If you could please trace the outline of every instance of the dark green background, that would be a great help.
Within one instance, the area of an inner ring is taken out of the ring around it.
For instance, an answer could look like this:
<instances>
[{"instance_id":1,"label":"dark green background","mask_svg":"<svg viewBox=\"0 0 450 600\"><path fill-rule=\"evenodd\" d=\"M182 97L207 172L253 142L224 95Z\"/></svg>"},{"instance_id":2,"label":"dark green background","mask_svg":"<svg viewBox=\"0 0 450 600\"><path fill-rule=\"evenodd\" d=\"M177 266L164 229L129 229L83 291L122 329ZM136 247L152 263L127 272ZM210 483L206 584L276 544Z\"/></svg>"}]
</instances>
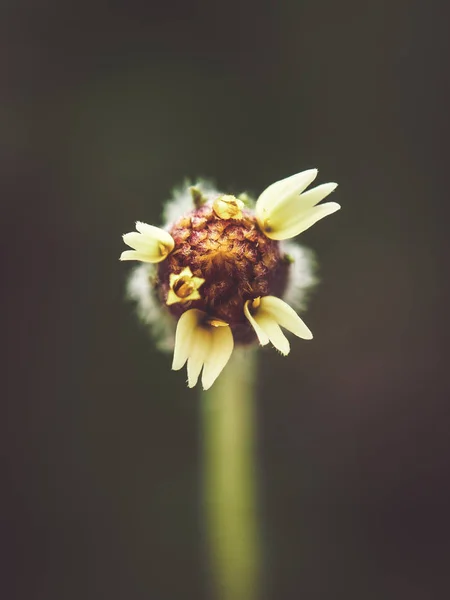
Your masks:
<instances>
[{"instance_id":1,"label":"dark green background","mask_svg":"<svg viewBox=\"0 0 450 600\"><path fill-rule=\"evenodd\" d=\"M448 528L450 446L448 410L448 262L446 257L449 213L447 140L448 20L439 2L328 0L237 2L41 1L3 1L1 9L1 137L2 309L6 392L2 412L2 597L9 600L210 599L201 517L199 408L197 392L185 388L185 374L170 372L170 357L159 354L122 297L129 265L119 263L123 234L137 219L158 225L163 202L185 177L212 176L224 192L262 191L268 184L306 168L319 167L319 183L336 180L340 185L333 198L343 209L305 233L300 240L317 251L322 281L305 319L315 334L314 342L293 341L291 355L286 360L270 349L262 352L258 402L258 475L260 479L265 563L264 599L441 600L450 586Z\"/></svg>"}]
</instances>

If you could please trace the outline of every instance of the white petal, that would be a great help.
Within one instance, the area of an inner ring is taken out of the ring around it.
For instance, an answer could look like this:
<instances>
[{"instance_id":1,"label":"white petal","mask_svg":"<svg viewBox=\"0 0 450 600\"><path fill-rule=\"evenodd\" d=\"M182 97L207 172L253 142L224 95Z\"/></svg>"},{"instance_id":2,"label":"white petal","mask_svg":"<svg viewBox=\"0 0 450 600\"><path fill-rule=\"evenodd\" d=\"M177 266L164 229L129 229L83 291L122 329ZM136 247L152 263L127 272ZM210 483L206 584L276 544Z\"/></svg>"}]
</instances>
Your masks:
<instances>
[{"instance_id":1,"label":"white petal","mask_svg":"<svg viewBox=\"0 0 450 600\"><path fill-rule=\"evenodd\" d=\"M155 263L162 262L173 249L175 244L173 239L168 232L161 229L138 221L135 225L139 232L131 232L123 235L124 242L129 246L135 249L140 256L139 257L135 254L122 254L121 260L140 260L144 262Z\"/></svg>"},{"instance_id":2,"label":"white petal","mask_svg":"<svg viewBox=\"0 0 450 600\"><path fill-rule=\"evenodd\" d=\"M284 301L274 296L267 296L262 298L259 310L271 317L280 325L299 337L305 339L312 339L313 335L307 326L294 310Z\"/></svg>"},{"instance_id":3,"label":"white petal","mask_svg":"<svg viewBox=\"0 0 450 600\"><path fill-rule=\"evenodd\" d=\"M154 238L149 238L137 232L130 232L122 236L124 243L131 247L143 252L148 251L153 253L154 252L159 251L159 246L160 242Z\"/></svg>"},{"instance_id":4,"label":"white petal","mask_svg":"<svg viewBox=\"0 0 450 600\"><path fill-rule=\"evenodd\" d=\"M265 231L266 236L275 240L282 240L294 237L306 230L321 219L335 212L340 209L340 205L334 202L329 202L312 208L305 212L301 212L286 225L281 224L277 227L273 227L271 231Z\"/></svg>"},{"instance_id":5,"label":"white petal","mask_svg":"<svg viewBox=\"0 0 450 600\"><path fill-rule=\"evenodd\" d=\"M287 196L283 199L272 209L267 211L264 218L269 221L269 225L272 231L287 228L294 224L305 214L312 208L337 188L337 183L327 183L318 186L300 195L296 193ZM264 221L259 224L264 228Z\"/></svg>"},{"instance_id":6,"label":"white petal","mask_svg":"<svg viewBox=\"0 0 450 600\"><path fill-rule=\"evenodd\" d=\"M281 330L276 320L269 314L257 309L255 316L255 318L258 324L267 336L272 344L284 355L288 354L290 350L289 342Z\"/></svg>"},{"instance_id":7,"label":"white petal","mask_svg":"<svg viewBox=\"0 0 450 600\"><path fill-rule=\"evenodd\" d=\"M192 309L183 313L179 319L177 325L173 360L172 367L173 370L178 370L182 368L186 362L190 353L191 341L195 330L198 326L199 321L203 313L196 309Z\"/></svg>"},{"instance_id":8,"label":"white petal","mask_svg":"<svg viewBox=\"0 0 450 600\"><path fill-rule=\"evenodd\" d=\"M166 231L160 228L142 222L136 221L136 229L147 238L152 238L166 246L172 250L174 246L174 241L171 235Z\"/></svg>"},{"instance_id":9,"label":"white petal","mask_svg":"<svg viewBox=\"0 0 450 600\"><path fill-rule=\"evenodd\" d=\"M202 383L204 391L209 389L225 367L232 353L234 345L233 336L230 327L221 326L217 327L211 327L211 344L209 352L204 365L202 376Z\"/></svg>"},{"instance_id":10,"label":"white petal","mask_svg":"<svg viewBox=\"0 0 450 600\"><path fill-rule=\"evenodd\" d=\"M249 300L244 303L244 313L246 317L249 321L253 328L258 338L261 345L267 345L269 342L269 338L259 325L251 313L249 308L249 304L253 301Z\"/></svg>"},{"instance_id":11,"label":"white petal","mask_svg":"<svg viewBox=\"0 0 450 600\"><path fill-rule=\"evenodd\" d=\"M188 387L192 388L196 385L201 370L210 352L212 339L211 332L204 326L198 326L194 331L191 340L191 346L187 363L188 383Z\"/></svg>"},{"instance_id":12,"label":"white petal","mask_svg":"<svg viewBox=\"0 0 450 600\"><path fill-rule=\"evenodd\" d=\"M158 262L159 261L151 260L149 256L150 255L140 252L139 252L132 250L125 250L127 251L123 251L120 257L120 260L123 261L131 260L135 260L143 262L152 263Z\"/></svg>"},{"instance_id":13,"label":"white petal","mask_svg":"<svg viewBox=\"0 0 450 600\"><path fill-rule=\"evenodd\" d=\"M309 190L302 193L300 199L301 204L304 209L313 207L326 197L336 189L338 185L336 182L330 182L321 184Z\"/></svg>"},{"instance_id":14,"label":"white petal","mask_svg":"<svg viewBox=\"0 0 450 600\"><path fill-rule=\"evenodd\" d=\"M312 183L316 177L318 172L317 169L310 169L276 182L271 185L262 192L257 201L255 209L257 217L263 220L265 210L269 211L279 203L285 197L294 193L298 195Z\"/></svg>"}]
</instances>

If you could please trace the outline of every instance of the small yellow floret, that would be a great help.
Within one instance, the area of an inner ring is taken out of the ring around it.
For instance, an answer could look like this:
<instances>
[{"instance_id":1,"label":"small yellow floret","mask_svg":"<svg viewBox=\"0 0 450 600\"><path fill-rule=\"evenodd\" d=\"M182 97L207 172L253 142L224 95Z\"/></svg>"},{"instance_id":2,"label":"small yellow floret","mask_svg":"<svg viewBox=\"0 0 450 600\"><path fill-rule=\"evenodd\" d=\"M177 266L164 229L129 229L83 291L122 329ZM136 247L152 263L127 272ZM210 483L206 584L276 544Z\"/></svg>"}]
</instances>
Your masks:
<instances>
[{"instance_id":1,"label":"small yellow floret","mask_svg":"<svg viewBox=\"0 0 450 600\"><path fill-rule=\"evenodd\" d=\"M198 290L202 286L206 279L195 277L189 267L187 267L178 274L170 274L170 287L166 302L167 305L171 305L177 303L183 303L188 301L201 299L201 296Z\"/></svg>"},{"instance_id":2,"label":"small yellow floret","mask_svg":"<svg viewBox=\"0 0 450 600\"><path fill-rule=\"evenodd\" d=\"M220 327L229 326L229 324L222 320L212 318L214 319L209 319L206 321L208 325L215 327Z\"/></svg>"},{"instance_id":3,"label":"small yellow floret","mask_svg":"<svg viewBox=\"0 0 450 600\"><path fill-rule=\"evenodd\" d=\"M242 219L242 211L244 204L242 201L231 195L222 195L214 200L213 205L213 209L215 213L219 218L224 219Z\"/></svg>"}]
</instances>

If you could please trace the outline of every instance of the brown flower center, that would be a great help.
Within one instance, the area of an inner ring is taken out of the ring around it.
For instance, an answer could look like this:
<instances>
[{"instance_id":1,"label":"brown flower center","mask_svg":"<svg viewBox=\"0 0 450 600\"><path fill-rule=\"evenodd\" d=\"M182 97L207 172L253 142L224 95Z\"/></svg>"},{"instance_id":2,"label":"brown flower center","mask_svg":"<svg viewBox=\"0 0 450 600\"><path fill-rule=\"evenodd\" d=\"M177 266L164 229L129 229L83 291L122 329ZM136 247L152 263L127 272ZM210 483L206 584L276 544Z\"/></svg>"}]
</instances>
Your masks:
<instances>
[{"instance_id":1,"label":"brown flower center","mask_svg":"<svg viewBox=\"0 0 450 600\"><path fill-rule=\"evenodd\" d=\"M236 341L246 342L254 340L254 333L244 314L244 305L247 300L270 295L282 296L287 278L288 261L280 251L279 242L271 240L261 232L254 217L244 210L239 218L220 218L210 205L204 205L178 220L169 231L175 242L175 247L166 260L159 265L156 285L161 301L165 304L170 287L170 275L180 273L188 266L194 276L206 280L199 290L201 298L180 303L171 304L167 309L177 318L184 312L192 308L200 309L213 319L222 320L231 325ZM175 284L173 289L177 296L186 298L192 291L190 283L181 278Z\"/></svg>"}]
</instances>

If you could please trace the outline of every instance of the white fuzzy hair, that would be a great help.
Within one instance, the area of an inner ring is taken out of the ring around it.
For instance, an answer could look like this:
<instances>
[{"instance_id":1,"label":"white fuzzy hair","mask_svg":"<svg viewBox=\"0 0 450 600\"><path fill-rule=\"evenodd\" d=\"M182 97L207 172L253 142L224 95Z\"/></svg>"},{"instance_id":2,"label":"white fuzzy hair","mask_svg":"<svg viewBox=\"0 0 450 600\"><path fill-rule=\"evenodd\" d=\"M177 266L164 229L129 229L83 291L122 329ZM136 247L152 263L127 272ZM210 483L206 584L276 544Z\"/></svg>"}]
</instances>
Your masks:
<instances>
[{"instance_id":1,"label":"white fuzzy hair","mask_svg":"<svg viewBox=\"0 0 450 600\"><path fill-rule=\"evenodd\" d=\"M167 202L164 208L163 215L164 224L163 228L167 230L184 215L190 212L195 208L190 188L194 187L201 191L202 195L210 202L216 197L220 195L220 192L216 190L212 182L205 180L199 180L194 184L186 180L183 185L174 189L172 199Z\"/></svg>"},{"instance_id":2,"label":"white fuzzy hair","mask_svg":"<svg viewBox=\"0 0 450 600\"><path fill-rule=\"evenodd\" d=\"M292 307L300 312L306 310L309 293L318 282L315 272L316 268L316 262L315 255L313 251L289 240L281 242L281 247L282 253L286 254L292 261L289 268L287 285L282 299Z\"/></svg>"},{"instance_id":3,"label":"white fuzzy hair","mask_svg":"<svg viewBox=\"0 0 450 600\"><path fill-rule=\"evenodd\" d=\"M150 331L159 349L169 352L174 349L175 322L173 318L164 308L156 296L152 285L152 281L155 276L156 270L155 265L143 263L132 270L128 280L127 289L127 297L136 302L136 308L138 316L145 324L149 326Z\"/></svg>"}]
</instances>

